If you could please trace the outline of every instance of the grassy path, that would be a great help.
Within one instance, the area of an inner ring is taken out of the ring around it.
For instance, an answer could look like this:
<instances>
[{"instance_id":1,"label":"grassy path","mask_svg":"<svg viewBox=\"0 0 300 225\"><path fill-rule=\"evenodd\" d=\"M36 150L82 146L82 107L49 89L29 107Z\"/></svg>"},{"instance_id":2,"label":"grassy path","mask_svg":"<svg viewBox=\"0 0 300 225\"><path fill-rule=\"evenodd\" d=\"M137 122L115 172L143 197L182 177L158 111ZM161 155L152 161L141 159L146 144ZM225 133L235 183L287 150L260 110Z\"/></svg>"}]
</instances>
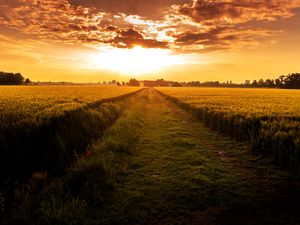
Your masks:
<instances>
[{"instance_id":1,"label":"grassy path","mask_svg":"<svg viewBox=\"0 0 300 225\"><path fill-rule=\"evenodd\" d=\"M205 127L192 115L167 100L153 89L145 89L135 95L120 102L111 103L123 110L122 114L114 124L105 131L101 139L92 147L88 155L79 159L64 175L47 181L47 176L43 173L36 173L24 188L15 193L19 200L12 211L2 222L0 204L0 224L13 225L18 224L77 225L300 225L300 183L298 178L287 172L275 168L268 162L249 152L246 144L236 142Z\"/></svg>"},{"instance_id":2,"label":"grassy path","mask_svg":"<svg viewBox=\"0 0 300 225\"><path fill-rule=\"evenodd\" d=\"M247 146L217 134L206 128L190 114L183 111L150 88L141 94L143 101L130 110L139 112L143 122L139 130L140 137L126 164L126 168L120 175L109 200L97 215L99 224L194 224L208 225L267 224L300 224L300 218L298 214L299 192L299 185L295 182L291 181L292 177L285 173L279 173L266 162L262 162L252 154L247 153Z\"/></svg>"}]
</instances>

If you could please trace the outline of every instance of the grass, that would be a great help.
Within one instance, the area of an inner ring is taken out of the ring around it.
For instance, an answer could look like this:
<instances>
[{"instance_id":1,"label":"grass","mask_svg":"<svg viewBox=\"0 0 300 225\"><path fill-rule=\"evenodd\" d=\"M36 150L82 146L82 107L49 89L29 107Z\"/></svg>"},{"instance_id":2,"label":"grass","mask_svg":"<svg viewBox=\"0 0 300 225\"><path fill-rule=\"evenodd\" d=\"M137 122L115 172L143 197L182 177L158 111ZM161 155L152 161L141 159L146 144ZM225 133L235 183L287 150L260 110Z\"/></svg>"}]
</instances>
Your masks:
<instances>
[{"instance_id":1,"label":"grass","mask_svg":"<svg viewBox=\"0 0 300 225\"><path fill-rule=\"evenodd\" d=\"M184 223L191 212L199 210L204 210L210 207L220 207L230 202L232 203L251 196L244 195L243 190L248 185L237 177L231 175L230 171L223 167L191 135L187 135L185 124L180 121L167 107L164 103L157 103L154 99L151 103L144 118L147 125L142 130L143 135L137 146L138 151L131 157L131 161L128 173L116 188L114 193L115 197L118 201L111 202L109 208L103 212L103 217L108 217L111 221L106 224L135 224L156 223L169 224ZM126 209L126 215L121 216ZM115 215L110 215L112 211Z\"/></svg>"},{"instance_id":2,"label":"grass","mask_svg":"<svg viewBox=\"0 0 300 225\"><path fill-rule=\"evenodd\" d=\"M127 155L133 154L134 148L134 143L138 140L139 134L138 128L143 125L138 110L132 111L125 110L113 126L106 130L101 140L91 147L91 156L79 158L76 164L68 170L65 176L55 179L51 181L47 181L47 173L35 173L32 177L27 185L23 185L16 189L18 201L14 205L10 216L6 219L5 224L93 224L95 221L89 219L91 211L101 208L114 188L119 173L125 173L127 164L126 159ZM139 100L139 97L126 99L122 104L133 105L133 100ZM41 188L37 189L33 188L40 184Z\"/></svg>"},{"instance_id":3,"label":"grass","mask_svg":"<svg viewBox=\"0 0 300 225\"><path fill-rule=\"evenodd\" d=\"M261 90L249 89L207 88L158 88L158 91L179 106L190 112L195 114L202 123L218 132L225 135L229 135L237 140L251 142L251 147L254 153L259 154L263 154L267 157L272 159L278 166L299 172L300 159L299 148L300 150L299 139L300 134L299 111L299 102L300 92L297 90L287 90L265 89Z\"/></svg>"},{"instance_id":4,"label":"grass","mask_svg":"<svg viewBox=\"0 0 300 225\"><path fill-rule=\"evenodd\" d=\"M111 196L94 218L101 224L199 224L199 220L211 221L206 224L212 224L216 219L218 224L245 224L251 224L255 221L259 224L265 224L272 220L274 211L266 212L265 204L271 204L267 196L268 190L264 190L265 186L259 182L262 176L256 176L256 170L243 171L243 167L239 166L240 161L257 164L257 159L253 159L247 152L247 146L223 137L203 127L195 118L179 109L154 93L150 91L149 96L149 102L143 116L144 125L140 129L141 136L136 146L136 150L128 159L128 166L125 173L120 174ZM224 162L216 155L218 148L231 154L236 161L230 160L226 158ZM269 164L260 163L268 170L264 174L276 177L283 177ZM275 216L277 221L284 221ZM256 212L261 209L262 214ZM246 217L250 222L245 221Z\"/></svg>"},{"instance_id":5,"label":"grass","mask_svg":"<svg viewBox=\"0 0 300 225\"><path fill-rule=\"evenodd\" d=\"M55 180L43 191L39 191L36 198L32 198L36 205L30 204L10 218L10 224L65 224L114 224L118 225L135 224L200 224L206 225L299 224L298 203L300 199L299 186L290 184L288 180L294 178L287 172L280 172L268 162L252 154L248 150L249 146L222 136L206 128L192 115L182 110L159 95L152 89L148 89L127 100L125 111L112 127L105 132L103 138L92 147L92 153L90 158L80 160L74 167L69 169L68 176ZM43 182L43 173L35 177L38 183Z\"/></svg>"}]
</instances>

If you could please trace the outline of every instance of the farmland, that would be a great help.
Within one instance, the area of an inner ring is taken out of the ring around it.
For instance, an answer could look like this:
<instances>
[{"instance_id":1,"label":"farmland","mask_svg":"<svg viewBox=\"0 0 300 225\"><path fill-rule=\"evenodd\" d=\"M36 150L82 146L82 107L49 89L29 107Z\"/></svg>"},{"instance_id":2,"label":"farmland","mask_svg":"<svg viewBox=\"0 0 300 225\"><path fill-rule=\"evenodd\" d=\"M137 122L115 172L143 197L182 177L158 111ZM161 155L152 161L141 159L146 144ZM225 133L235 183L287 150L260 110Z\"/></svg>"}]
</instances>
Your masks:
<instances>
[{"instance_id":1,"label":"farmland","mask_svg":"<svg viewBox=\"0 0 300 225\"><path fill-rule=\"evenodd\" d=\"M185 108L195 113L200 120L208 126L226 135L230 135L234 137L238 140L251 142L253 151L265 154L275 160L277 164L288 167L298 168L300 161L300 90L294 90L260 89L228 89L206 88L158 88L158 90Z\"/></svg>"},{"instance_id":2,"label":"farmland","mask_svg":"<svg viewBox=\"0 0 300 225\"><path fill-rule=\"evenodd\" d=\"M127 95L139 90L139 88L121 87L89 86L49 86L9 87L0 87L0 138L1 164L0 171L2 183L8 179L19 180L26 179L33 171L44 170L51 171L54 173L59 173L68 167L73 161L77 154L83 154L93 139L100 137L105 128L115 121L121 112L123 105L110 103L115 99L123 98Z\"/></svg>"},{"instance_id":3,"label":"farmland","mask_svg":"<svg viewBox=\"0 0 300 225\"><path fill-rule=\"evenodd\" d=\"M1 130L1 161L0 220L4 225L17 224L70 224L74 225L104 224L128 224L246 225L284 224L293 225L300 223L298 205L300 200L299 177L294 171L284 169L282 164L278 167L268 159L273 157L273 152L266 153L258 144L259 139L267 149L266 141L272 144L270 150L274 151L273 135L263 137L260 129L267 129L277 123L282 125L271 129L283 131L283 125L288 128L294 144L291 148L297 147L296 136L291 135L299 131L297 127L299 115L298 104L299 96L297 91L229 89L181 88L130 88L79 86L75 87L32 87L39 93L33 96L32 92L15 94L15 87L9 87L6 91L7 98L16 103L22 103L25 109L38 114L43 109L55 108L52 112L41 117L20 115L25 122L16 121ZM35 103L35 96L40 96L36 101L41 102L42 109L27 107ZM283 120L295 123L295 128ZM252 121L260 124L253 127ZM249 151L250 146L255 152ZM287 165L292 165L289 160Z\"/></svg>"},{"instance_id":4,"label":"farmland","mask_svg":"<svg viewBox=\"0 0 300 225\"><path fill-rule=\"evenodd\" d=\"M15 87L4 86L0 87L0 116L1 120L0 128L10 127L18 123L26 122L31 123L41 123L49 118L62 115L67 111L71 111L85 106L90 103L93 103L120 96L138 90L138 88L128 87L118 87L96 86L91 86L87 85L85 86L13 86Z\"/></svg>"}]
</instances>

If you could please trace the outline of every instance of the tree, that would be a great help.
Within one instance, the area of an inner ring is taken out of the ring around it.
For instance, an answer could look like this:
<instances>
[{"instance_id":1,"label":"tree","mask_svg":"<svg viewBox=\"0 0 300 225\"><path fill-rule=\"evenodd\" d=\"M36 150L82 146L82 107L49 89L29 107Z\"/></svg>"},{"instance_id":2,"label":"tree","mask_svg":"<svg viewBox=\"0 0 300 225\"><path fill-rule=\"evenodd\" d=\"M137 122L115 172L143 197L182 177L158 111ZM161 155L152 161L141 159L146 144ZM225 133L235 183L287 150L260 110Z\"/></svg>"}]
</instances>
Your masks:
<instances>
[{"instance_id":1,"label":"tree","mask_svg":"<svg viewBox=\"0 0 300 225\"><path fill-rule=\"evenodd\" d=\"M168 86L168 82L163 79L158 79L156 80L157 86Z\"/></svg>"},{"instance_id":2,"label":"tree","mask_svg":"<svg viewBox=\"0 0 300 225\"><path fill-rule=\"evenodd\" d=\"M182 87L182 85L178 82L174 82L170 85L173 87Z\"/></svg>"},{"instance_id":3,"label":"tree","mask_svg":"<svg viewBox=\"0 0 300 225\"><path fill-rule=\"evenodd\" d=\"M30 84L31 82L32 81L28 78L26 78L24 82L26 85Z\"/></svg>"},{"instance_id":4,"label":"tree","mask_svg":"<svg viewBox=\"0 0 300 225\"><path fill-rule=\"evenodd\" d=\"M129 80L128 85L131 86L140 86L140 85L139 81L133 78Z\"/></svg>"},{"instance_id":5,"label":"tree","mask_svg":"<svg viewBox=\"0 0 300 225\"><path fill-rule=\"evenodd\" d=\"M285 88L296 89L300 89L300 74L298 73L292 73L294 74L290 74L285 77L284 81L285 85L284 86Z\"/></svg>"},{"instance_id":6,"label":"tree","mask_svg":"<svg viewBox=\"0 0 300 225\"><path fill-rule=\"evenodd\" d=\"M258 87L258 85L257 80L253 80L252 85L252 87Z\"/></svg>"},{"instance_id":7,"label":"tree","mask_svg":"<svg viewBox=\"0 0 300 225\"><path fill-rule=\"evenodd\" d=\"M5 85L20 85L24 83L24 77L19 73L12 73L0 72L0 84Z\"/></svg>"},{"instance_id":8,"label":"tree","mask_svg":"<svg viewBox=\"0 0 300 225\"><path fill-rule=\"evenodd\" d=\"M246 86L250 86L251 81L249 80L245 80L244 85Z\"/></svg>"},{"instance_id":9,"label":"tree","mask_svg":"<svg viewBox=\"0 0 300 225\"><path fill-rule=\"evenodd\" d=\"M266 87L271 88L275 86L274 80L269 79L268 78L265 82Z\"/></svg>"},{"instance_id":10,"label":"tree","mask_svg":"<svg viewBox=\"0 0 300 225\"><path fill-rule=\"evenodd\" d=\"M263 79L260 79L258 82L258 86L261 87L265 87L265 84Z\"/></svg>"},{"instance_id":11,"label":"tree","mask_svg":"<svg viewBox=\"0 0 300 225\"><path fill-rule=\"evenodd\" d=\"M275 79L275 86L278 88L282 88L283 86L283 84L281 80L279 79Z\"/></svg>"}]
</instances>

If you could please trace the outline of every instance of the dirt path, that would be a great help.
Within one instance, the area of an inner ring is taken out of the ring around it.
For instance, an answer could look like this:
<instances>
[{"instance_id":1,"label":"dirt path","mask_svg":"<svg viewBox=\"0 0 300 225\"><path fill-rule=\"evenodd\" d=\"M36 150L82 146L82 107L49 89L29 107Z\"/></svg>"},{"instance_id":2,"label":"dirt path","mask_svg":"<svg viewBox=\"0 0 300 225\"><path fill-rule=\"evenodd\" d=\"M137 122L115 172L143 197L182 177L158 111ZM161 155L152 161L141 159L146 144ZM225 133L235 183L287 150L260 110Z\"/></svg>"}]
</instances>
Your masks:
<instances>
[{"instance_id":1,"label":"dirt path","mask_svg":"<svg viewBox=\"0 0 300 225\"><path fill-rule=\"evenodd\" d=\"M134 109L142 111L143 125L140 129L140 137L127 166L126 171L118 180L108 204L100 211L103 224L190 224L213 225L296 224L300 224L299 208L298 204L300 199L299 184L286 182L290 175L278 172L268 164L262 163L254 155L247 153L247 146L217 134L206 128L190 114L182 110L165 99L152 89L144 90L145 104L139 109Z\"/></svg>"}]
</instances>

